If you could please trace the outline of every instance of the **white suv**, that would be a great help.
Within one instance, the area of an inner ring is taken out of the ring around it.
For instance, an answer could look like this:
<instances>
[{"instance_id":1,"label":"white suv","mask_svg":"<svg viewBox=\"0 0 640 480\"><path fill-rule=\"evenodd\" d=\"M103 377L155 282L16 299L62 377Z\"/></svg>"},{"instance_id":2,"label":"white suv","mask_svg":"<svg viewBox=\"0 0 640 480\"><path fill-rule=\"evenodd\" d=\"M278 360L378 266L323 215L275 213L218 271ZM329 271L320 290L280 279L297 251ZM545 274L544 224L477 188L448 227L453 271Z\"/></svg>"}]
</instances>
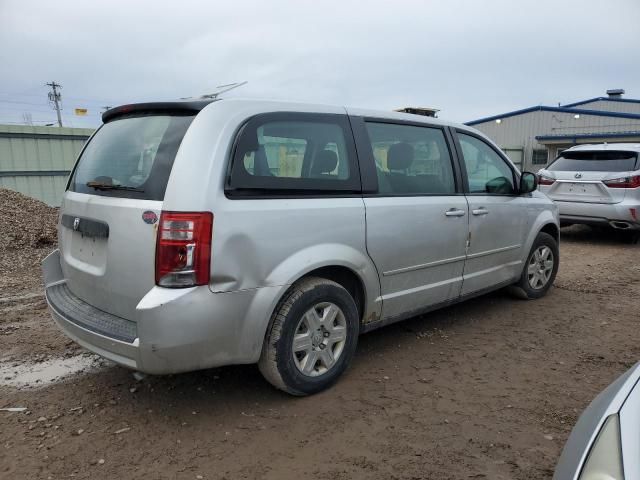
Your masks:
<instances>
[{"instance_id":1,"label":"white suv","mask_svg":"<svg viewBox=\"0 0 640 480\"><path fill-rule=\"evenodd\" d=\"M608 226L621 230L640 230L640 163L638 159L640 144L619 143L615 144L581 145L566 150L548 166L538 172L540 189L556 202L559 208L560 218L563 225L576 224L587 224L597 226Z\"/></svg>"}]
</instances>

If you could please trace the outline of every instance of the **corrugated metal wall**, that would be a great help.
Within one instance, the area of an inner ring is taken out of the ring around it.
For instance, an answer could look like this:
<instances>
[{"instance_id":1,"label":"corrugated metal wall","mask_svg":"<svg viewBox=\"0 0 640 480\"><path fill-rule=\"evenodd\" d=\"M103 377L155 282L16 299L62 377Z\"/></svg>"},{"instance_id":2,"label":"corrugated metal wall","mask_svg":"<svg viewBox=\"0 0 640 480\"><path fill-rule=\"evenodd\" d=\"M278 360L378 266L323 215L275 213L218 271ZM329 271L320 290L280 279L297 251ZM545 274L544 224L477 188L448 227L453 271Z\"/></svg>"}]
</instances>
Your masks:
<instances>
[{"instance_id":1,"label":"corrugated metal wall","mask_svg":"<svg viewBox=\"0 0 640 480\"><path fill-rule=\"evenodd\" d=\"M93 133L93 129L0 125L0 187L11 189L43 201L51 205L59 205L66 184L66 180L78 154L89 136Z\"/></svg>"},{"instance_id":2,"label":"corrugated metal wall","mask_svg":"<svg viewBox=\"0 0 640 480\"><path fill-rule=\"evenodd\" d=\"M535 111L503 118L497 123L493 120L471 126L483 132L503 149L522 149L524 153L523 169L540 168L541 165L532 166L533 149L546 149L545 145L539 143L535 137L545 135L563 135L587 133L603 133L640 131L640 119L633 119L581 114L576 119L574 113L568 113L536 110ZM549 153L549 161L555 157L555 150Z\"/></svg>"},{"instance_id":3,"label":"corrugated metal wall","mask_svg":"<svg viewBox=\"0 0 640 480\"><path fill-rule=\"evenodd\" d=\"M599 110L623 113L627 113L640 114L640 102L628 102L616 101L599 100L592 102L578 105L570 108Z\"/></svg>"}]
</instances>

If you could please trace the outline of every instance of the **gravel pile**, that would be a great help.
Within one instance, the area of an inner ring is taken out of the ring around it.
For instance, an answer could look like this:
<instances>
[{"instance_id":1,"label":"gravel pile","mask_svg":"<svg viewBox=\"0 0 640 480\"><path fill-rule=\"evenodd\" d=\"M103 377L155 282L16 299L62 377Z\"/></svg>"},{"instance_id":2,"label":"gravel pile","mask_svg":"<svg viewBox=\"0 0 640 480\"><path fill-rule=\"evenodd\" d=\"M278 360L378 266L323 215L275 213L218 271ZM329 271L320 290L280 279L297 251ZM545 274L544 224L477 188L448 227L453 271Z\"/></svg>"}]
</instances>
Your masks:
<instances>
[{"instance_id":1,"label":"gravel pile","mask_svg":"<svg viewBox=\"0 0 640 480\"><path fill-rule=\"evenodd\" d=\"M7 189L0 189L0 297L10 296L24 290L32 290L40 286L40 263L43 258L54 249L57 244L57 235L56 228L58 216L58 209L47 205L40 201Z\"/></svg>"}]
</instances>

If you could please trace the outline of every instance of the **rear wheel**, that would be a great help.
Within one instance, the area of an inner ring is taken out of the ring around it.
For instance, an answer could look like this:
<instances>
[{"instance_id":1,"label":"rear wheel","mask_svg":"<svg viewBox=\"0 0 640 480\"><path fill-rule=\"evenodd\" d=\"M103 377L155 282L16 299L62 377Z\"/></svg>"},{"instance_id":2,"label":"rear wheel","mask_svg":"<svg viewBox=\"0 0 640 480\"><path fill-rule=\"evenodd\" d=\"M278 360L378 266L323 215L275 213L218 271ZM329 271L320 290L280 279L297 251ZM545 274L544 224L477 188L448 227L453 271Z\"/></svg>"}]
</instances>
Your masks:
<instances>
[{"instance_id":1,"label":"rear wheel","mask_svg":"<svg viewBox=\"0 0 640 480\"><path fill-rule=\"evenodd\" d=\"M640 243L640 231L636 230L632 231L627 232L626 241L631 244L636 244Z\"/></svg>"},{"instance_id":2,"label":"rear wheel","mask_svg":"<svg viewBox=\"0 0 640 480\"><path fill-rule=\"evenodd\" d=\"M322 278L310 277L295 284L285 295L274 312L262 351L259 367L265 378L276 387L294 395L306 395L318 392L327 388L333 384L348 366L356 348L359 326L357 307L347 290L335 282Z\"/></svg>"},{"instance_id":3,"label":"rear wheel","mask_svg":"<svg viewBox=\"0 0 640 480\"><path fill-rule=\"evenodd\" d=\"M519 281L510 288L510 291L518 297L525 299L533 299L540 298L546 294L555 280L559 264L559 254L558 245L554 237L541 231L537 236L530 251Z\"/></svg>"}]
</instances>

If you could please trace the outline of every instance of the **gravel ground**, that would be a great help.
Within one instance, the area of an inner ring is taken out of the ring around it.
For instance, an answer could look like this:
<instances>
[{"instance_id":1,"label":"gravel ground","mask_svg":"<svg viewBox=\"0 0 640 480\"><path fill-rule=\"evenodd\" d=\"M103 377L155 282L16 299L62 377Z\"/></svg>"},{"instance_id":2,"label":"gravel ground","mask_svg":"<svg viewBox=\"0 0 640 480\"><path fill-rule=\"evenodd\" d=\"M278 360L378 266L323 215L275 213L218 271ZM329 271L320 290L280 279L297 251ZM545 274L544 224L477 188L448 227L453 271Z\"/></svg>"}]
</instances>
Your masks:
<instances>
[{"instance_id":1,"label":"gravel ground","mask_svg":"<svg viewBox=\"0 0 640 480\"><path fill-rule=\"evenodd\" d=\"M58 213L58 209L47 205L37 200L7 189L0 188L0 297L15 296L38 288L40 281L39 276L34 276L33 271L39 272L41 260L54 248L57 242L56 226Z\"/></svg>"},{"instance_id":2,"label":"gravel ground","mask_svg":"<svg viewBox=\"0 0 640 480\"><path fill-rule=\"evenodd\" d=\"M548 296L538 301L522 302L499 292L363 335L352 367L333 389L312 397L292 398L273 389L263 380L255 366L237 366L166 377L148 377L138 383L127 370L80 355L80 350L55 329L36 288L37 277L23 278L14 288L27 298L0 301L0 370L45 368L68 360L83 365L81 372L50 383L11 387L12 372L0 381L0 407L25 407L22 413L0 412L0 478L81 478L236 479L240 478L397 479L549 479L562 447L579 414L601 389L636 362L640 354L637 299L640 295L640 246L627 244L621 237L576 226L563 230L560 274ZM2 287L2 298L14 292ZM4 277L1 285L14 285Z\"/></svg>"}]
</instances>

